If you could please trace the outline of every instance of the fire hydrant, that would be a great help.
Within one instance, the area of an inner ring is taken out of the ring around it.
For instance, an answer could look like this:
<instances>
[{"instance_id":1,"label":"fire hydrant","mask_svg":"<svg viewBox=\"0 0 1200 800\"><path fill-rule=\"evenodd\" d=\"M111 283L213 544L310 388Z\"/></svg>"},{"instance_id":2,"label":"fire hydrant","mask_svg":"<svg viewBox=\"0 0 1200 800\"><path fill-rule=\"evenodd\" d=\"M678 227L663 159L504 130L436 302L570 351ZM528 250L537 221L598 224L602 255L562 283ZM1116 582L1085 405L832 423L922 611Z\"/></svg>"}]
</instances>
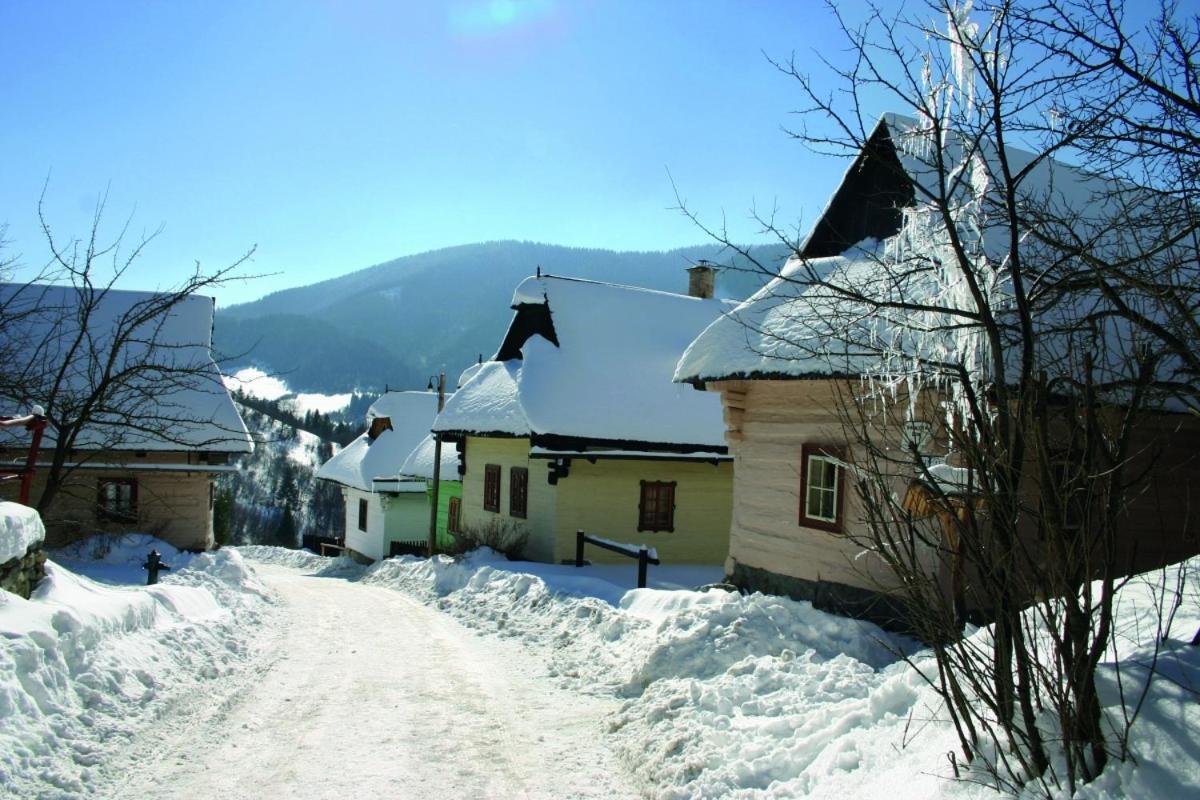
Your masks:
<instances>
[{"instance_id":1,"label":"fire hydrant","mask_svg":"<svg viewBox=\"0 0 1200 800\"><path fill-rule=\"evenodd\" d=\"M160 570L171 570L170 566L162 562L160 554L156 549L152 549L150 552L146 561L143 565L143 569L147 570L147 585L155 585L158 581L158 574Z\"/></svg>"}]
</instances>

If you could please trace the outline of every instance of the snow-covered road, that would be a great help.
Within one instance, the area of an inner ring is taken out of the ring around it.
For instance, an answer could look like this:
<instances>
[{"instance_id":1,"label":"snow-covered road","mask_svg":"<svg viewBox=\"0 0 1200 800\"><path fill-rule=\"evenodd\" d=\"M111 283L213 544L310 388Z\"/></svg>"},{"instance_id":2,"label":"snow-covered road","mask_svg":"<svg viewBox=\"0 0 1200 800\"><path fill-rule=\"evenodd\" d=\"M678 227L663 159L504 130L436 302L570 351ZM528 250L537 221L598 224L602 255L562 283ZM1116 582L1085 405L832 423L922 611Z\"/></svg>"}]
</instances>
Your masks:
<instances>
[{"instance_id":1,"label":"snow-covered road","mask_svg":"<svg viewBox=\"0 0 1200 800\"><path fill-rule=\"evenodd\" d=\"M106 795L115 797L260 798L634 798L640 793L602 741L603 718L618 705L617 699L568 692L552 683L540 662L516 643L481 637L451 618L396 591L331 577L314 577L280 566L255 565L256 572L282 596L280 623L259 664L219 689L219 695L199 699L171 712L143 739L130 744L128 761Z\"/></svg>"}]
</instances>

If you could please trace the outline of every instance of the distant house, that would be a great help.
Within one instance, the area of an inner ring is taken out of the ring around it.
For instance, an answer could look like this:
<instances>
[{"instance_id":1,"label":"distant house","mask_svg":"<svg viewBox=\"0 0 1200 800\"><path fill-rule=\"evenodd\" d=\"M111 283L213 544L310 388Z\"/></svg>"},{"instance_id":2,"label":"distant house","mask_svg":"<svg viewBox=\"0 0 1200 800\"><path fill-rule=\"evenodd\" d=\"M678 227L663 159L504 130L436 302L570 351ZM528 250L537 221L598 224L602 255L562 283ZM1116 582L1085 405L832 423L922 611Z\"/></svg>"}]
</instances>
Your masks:
<instances>
[{"instance_id":1,"label":"distant house","mask_svg":"<svg viewBox=\"0 0 1200 800\"><path fill-rule=\"evenodd\" d=\"M461 522L462 482L458 470L459 458L454 444L443 445L438 479L438 508L436 525L438 550L444 550L452 547L455 543L453 534L459 531ZM423 480L426 489L427 503L433 503L435 444L431 433L411 452L398 471L401 478ZM425 528L428 532L430 513L427 505L425 512Z\"/></svg>"},{"instance_id":2,"label":"distant house","mask_svg":"<svg viewBox=\"0 0 1200 800\"><path fill-rule=\"evenodd\" d=\"M437 396L430 392L388 392L375 401L366 414L367 430L318 469L317 478L338 484L342 489L345 506L345 545L352 555L369 560L389 558L393 542L425 542L428 536L429 512L425 480L401 477L400 470L406 459L428 434L437 410Z\"/></svg>"},{"instance_id":3,"label":"distant house","mask_svg":"<svg viewBox=\"0 0 1200 800\"><path fill-rule=\"evenodd\" d=\"M894 619L895 578L878 557L847 534L862 534L867 518L844 465L856 459L839 414L840 398L860 391L867 356L843 345L822 349L832 330L829 298L806 288L803 276L839 274L844 285L865 286L878 279L877 252L901 228L902 208L914 202L914 183L927 177L927 171L899 151L892 138L911 127L911 120L889 114L882 119L813 228L797 258L790 259L780 276L704 331L688 348L675 371L675 379L720 394L734 467L733 511L727 574L738 586L815 601L820 606L880 620ZM1196 516L1188 511L1197 476L1193 454L1200 445L1200 428L1183 414L1148 414L1141 424L1141 450L1155 455L1145 468L1154 470L1153 488L1130 502L1126 535L1131 570L1180 559L1198 550ZM944 420L945 411L920 417L915 418L896 447L913 445L935 465L929 472L941 485L939 495L953 495L966 485L965 470L937 462L946 451L927 450L920 439ZM1047 161L1029 181L1083 197L1080 172ZM897 486L912 513L930 513L929 491L915 482ZM1010 160L1028 164L1030 155L1009 149ZM882 336L883 324L867 327L869 335Z\"/></svg>"},{"instance_id":4,"label":"distant house","mask_svg":"<svg viewBox=\"0 0 1200 800\"><path fill-rule=\"evenodd\" d=\"M534 560L557 561L574 556L577 529L623 543L651 545L666 563L721 564L727 552L732 476L717 397L670 382L675 363L690 340L732 304L712 299L712 269L699 267L693 274L696 297L547 275L528 278L514 290L514 317L494 359L479 366L447 403L433 430L458 451L462 478L461 525L470 531L504 528L528 535L526 555ZM621 558L602 550L588 551L588 559L599 561Z\"/></svg>"},{"instance_id":5,"label":"distant house","mask_svg":"<svg viewBox=\"0 0 1200 800\"><path fill-rule=\"evenodd\" d=\"M232 460L252 451L252 442L210 353L215 302L211 297L187 296L165 313L144 322L136 322L146 310L162 302L163 294L108 289L89 305L86 326L80 331L81 293L70 286L0 285L0 298L7 312L4 336L8 344L19 342L20 358L35 358L38 371L64 369L57 398L35 396L50 385L43 373L28 384L29 403L46 404L50 417L74 413L68 409L103 379L112 385L65 457L65 482L44 515L48 545L56 546L95 532L149 532L180 548L203 550L214 545L213 514L216 475L238 469ZM45 431L31 497L41 497L59 433L52 426ZM24 459L27 446L22 430L7 431L0 440L0 456L7 462ZM102 360L90 359L85 351L95 354L114 352L114 367L105 378ZM134 363L155 365L126 380L120 370ZM16 499L16 482L6 482L0 492L5 498ZM87 348L70 348L82 331L89 344Z\"/></svg>"}]
</instances>

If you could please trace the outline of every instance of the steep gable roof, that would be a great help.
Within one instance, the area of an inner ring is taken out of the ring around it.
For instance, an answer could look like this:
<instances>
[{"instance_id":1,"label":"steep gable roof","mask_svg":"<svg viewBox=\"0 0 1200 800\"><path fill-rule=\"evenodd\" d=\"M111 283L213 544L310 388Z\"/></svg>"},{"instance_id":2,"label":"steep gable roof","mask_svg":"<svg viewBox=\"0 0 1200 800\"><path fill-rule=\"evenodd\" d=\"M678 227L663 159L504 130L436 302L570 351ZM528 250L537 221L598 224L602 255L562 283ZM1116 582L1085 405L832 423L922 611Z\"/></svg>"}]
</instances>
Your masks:
<instances>
[{"instance_id":1,"label":"steep gable roof","mask_svg":"<svg viewBox=\"0 0 1200 800\"><path fill-rule=\"evenodd\" d=\"M432 433L425 437L421 442L406 458L399 471L399 476L432 480L434 476L435 444ZM440 481L459 480L457 469L458 463L458 454L454 444L443 444L440 465Z\"/></svg>"},{"instance_id":2,"label":"steep gable roof","mask_svg":"<svg viewBox=\"0 0 1200 800\"><path fill-rule=\"evenodd\" d=\"M516 313L495 360L484 364L455 394L434 426L434 431L577 439L711 450L724 447L721 410L716 398L670 382L678 357L697 333L734 303L604 283L546 275L526 279L515 290L512 303Z\"/></svg>"},{"instance_id":3,"label":"steep gable roof","mask_svg":"<svg viewBox=\"0 0 1200 800\"><path fill-rule=\"evenodd\" d=\"M800 378L871 373L899 376L914 368L914 358L955 362L968 334L959 317L957 326L933 313L882 309L813 283L813 277L855 290L865 298L948 309L958 307L952 277L938 276L936 258L917 270L908 263L926 240L902 226L903 212L886 204L911 196L913 204L938 193L930 139L914 120L890 113L882 118L799 251L779 276L729 314L713 323L688 347L675 372L676 381L697 382L745 378ZM1080 237L1089 251L1117 261L1147 251L1146 237L1160 233L1152 217L1163 197L1148 190L1117 183L1010 146L1004 151L1012 171L1023 172L1016 199L1031 210L1020 241L1024 262L1044 272L1028 277L1039 364L1062 375L1083 375L1082 355L1087 353L1097 382L1119 385L1147 337L1116 314L1099 291L1082 286L1065 295L1056 287L1051 267L1079 275L1085 271L1072 255L1043 242ZM1011 298L1010 275L1005 271L1012 233L1002 222L989 222L990 205L981 204L978 242L995 268L990 300L1003 324ZM962 195L996 184L997 151L989 141L978 141L969 160L961 137L952 136L938 146L947 163L968 163L957 186ZM1122 297L1150 317L1162 316L1151 295ZM1159 364L1159 378L1170 382L1181 363L1170 357ZM863 235L884 236L883 241L867 238L848 248L844 241ZM1163 262L1179 256L1178 250L1167 250ZM1008 378L1016 374L1016 363L1007 364ZM1195 292L1197 287L1177 287L1180 291ZM1144 226L1131 222L1141 214Z\"/></svg>"},{"instance_id":4,"label":"steep gable roof","mask_svg":"<svg viewBox=\"0 0 1200 800\"><path fill-rule=\"evenodd\" d=\"M685 350L674 373L675 381L692 383L736 379L811 378L858 375L866 368L872 351L846 347L845 322L857 313L849 304L806 284L811 273L849 279L866 290L875 273L872 253L877 243L867 242L840 255L817 259L790 258L780 275L726 315L714 320ZM862 322L863 314L859 310L856 317Z\"/></svg>"},{"instance_id":5,"label":"steep gable roof","mask_svg":"<svg viewBox=\"0 0 1200 800\"><path fill-rule=\"evenodd\" d=\"M406 458L429 432L433 420L437 412L437 396L433 392L389 392L377 399L367 411L366 418L368 422L385 417L390 420L391 428L385 429L373 440L368 432L361 435L323 464L316 473L316 478L371 492L375 478L396 478Z\"/></svg>"},{"instance_id":6,"label":"steep gable roof","mask_svg":"<svg viewBox=\"0 0 1200 800\"><path fill-rule=\"evenodd\" d=\"M96 411L73 445L80 449L229 452L242 454L252 451L252 440L226 388L210 350L215 300L198 294L184 297L166 312L139 324L132 324L163 297L161 293L111 289L98 290L83 332L90 344L89 350L104 354L124 337L118 353L115 371L119 373L123 365L142 364L132 378L116 380L103 408ZM27 352L37 352L37 364L56 369L69 359L61 386L65 395L90 393L99 364L80 354L68 359L72 343L81 334L78 310L85 307L80 290L70 286L30 284L0 284L0 303L5 313L4 338ZM55 432L48 427L43 447L53 443ZM30 397L30 403L46 404L48 398Z\"/></svg>"}]
</instances>

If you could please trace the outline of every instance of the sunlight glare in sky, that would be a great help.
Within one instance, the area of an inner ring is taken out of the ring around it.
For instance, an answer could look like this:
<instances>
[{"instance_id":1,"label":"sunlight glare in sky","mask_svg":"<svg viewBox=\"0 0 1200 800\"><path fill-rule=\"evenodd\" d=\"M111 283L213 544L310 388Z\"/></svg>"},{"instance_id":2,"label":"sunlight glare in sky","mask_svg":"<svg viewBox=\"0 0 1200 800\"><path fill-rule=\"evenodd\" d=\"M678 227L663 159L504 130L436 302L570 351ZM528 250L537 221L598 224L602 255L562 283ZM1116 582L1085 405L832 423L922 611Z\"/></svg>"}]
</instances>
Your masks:
<instances>
[{"instance_id":1,"label":"sunlight glare in sky","mask_svg":"<svg viewBox=\"0 0 1200 800\"><path fill-rule=\"evenodd\" d=\"M450 33L460 36L484 36L501 35L514 29L518 29L531 25L552 15L556 9L553 0L475 0L452 5L449 10Z\"/></svg>"}]
</instances>

